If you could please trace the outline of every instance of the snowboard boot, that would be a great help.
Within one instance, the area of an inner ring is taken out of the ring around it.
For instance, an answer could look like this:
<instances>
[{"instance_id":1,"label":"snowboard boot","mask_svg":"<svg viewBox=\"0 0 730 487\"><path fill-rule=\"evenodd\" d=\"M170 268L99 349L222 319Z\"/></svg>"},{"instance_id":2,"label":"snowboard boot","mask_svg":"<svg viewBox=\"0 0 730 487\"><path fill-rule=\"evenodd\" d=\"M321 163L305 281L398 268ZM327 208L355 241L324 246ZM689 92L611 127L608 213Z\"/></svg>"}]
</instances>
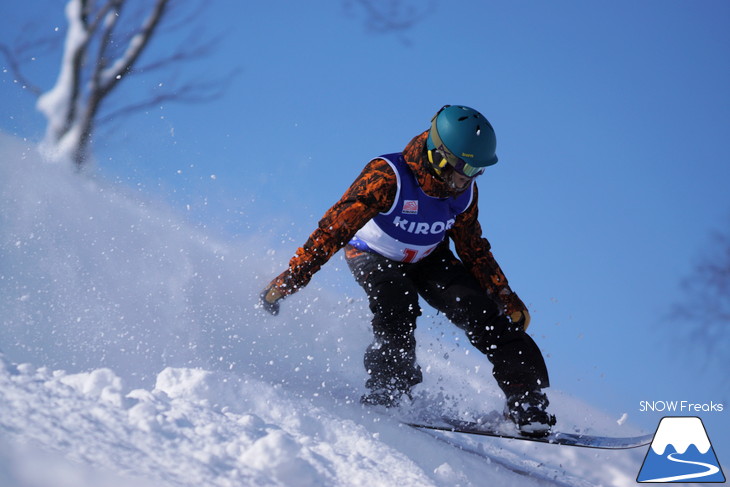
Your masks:
<instances>
[{"instance_id":1,"label":"snowboard boot","mask_svg":"<svg viewBox=\"0 0 730 487\"><path fill-rule=\"evenodd\" d=\"M547 396L540 390L525 392L510 395L507 399L505 410L505 416L511 420L522 435L533 437L540 437L547 436L550 432L551 428L556 422L556 417L546 411L549 402Z\"/></svg>"},{"instance_id":2,"label":"snowboard boot","mask_svg":"<svg viewBox=\"0 0 730 487\"><path fill-rule=\"evenodd\" d=\"M373 406L384 406L388 408L399 407L403 400L412 400L411 387L406 381L393 379L388 381L376 380L372 378L365 382L369 392L363 395L360 400L361 404Z\"/></svg>"},{"instance_id":3,"label":"snowboard boot","mask_svg":"<svg viewBox=\"0 0 730 487\"><path fill-rule=\"evenodd\" d=\"M411 399L411 396L409 392L392 389L382 388L380 389L372 390L366 394L363 395L360 400L361 404L372 406L383 406L387 408L393 408L401 405L401 401L405 398Z\"/></svg>"}]
</instances>

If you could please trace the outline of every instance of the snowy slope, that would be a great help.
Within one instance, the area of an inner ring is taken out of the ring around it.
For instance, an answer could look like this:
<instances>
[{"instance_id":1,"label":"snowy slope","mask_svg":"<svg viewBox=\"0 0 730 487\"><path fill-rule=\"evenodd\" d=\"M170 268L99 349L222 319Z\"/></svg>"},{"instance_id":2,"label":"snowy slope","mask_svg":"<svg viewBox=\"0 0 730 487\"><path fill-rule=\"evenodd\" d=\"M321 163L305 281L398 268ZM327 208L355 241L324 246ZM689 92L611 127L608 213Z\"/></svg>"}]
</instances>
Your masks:
<instances>
[{"instance_id":1,"label":"snowy slope","mask_svg":"<svg viewBox=\"0 0 730 487\"><path fill-rule=\"evenodd\" d=\"M646 450L600 451L505 440L433 434L405 427L393 418L358 405L364 379L360 356L368 341L368 311L359 295L348 296L312 286L286 301L282 314L274 319L255 309L257 290L286 263L286 254L264 251L272 246L257 234L225 242L147 197L40 162L27 144L0 133L0 465L0 485L9 487L190 486L278 485L295 486L428 486L633 485ZM457 414L479 414L502 406L488 366L440 316L424 316L419 334L419 359L426 372L414 409L427 400ZM552 406L562 430L630 435L638 432L576 399L551 390ZM457 449L442 438L463 445Z\"/></svg>"}]
</instances>

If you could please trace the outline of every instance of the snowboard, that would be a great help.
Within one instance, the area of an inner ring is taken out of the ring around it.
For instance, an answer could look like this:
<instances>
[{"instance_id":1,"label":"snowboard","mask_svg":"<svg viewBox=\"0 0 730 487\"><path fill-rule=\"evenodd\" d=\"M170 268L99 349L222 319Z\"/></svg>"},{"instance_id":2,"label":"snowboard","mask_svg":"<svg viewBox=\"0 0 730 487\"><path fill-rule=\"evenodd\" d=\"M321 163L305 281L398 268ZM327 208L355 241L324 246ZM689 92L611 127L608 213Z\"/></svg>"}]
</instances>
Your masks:
<instances>
[{"instance_id":1,"label":"snowboard","mask_svg":"<svg viewBox=\"0 0 730 487\"><path fill-rule=\"evenodd\" d=\"M440 418L440 420L431 422L418 422L404 421L407 425L415 428L500 438L538 442L550 444L599 449L628 449L649 445L653 438L652 434L630 437L615 437L553 431L546 436L541 437L527 436L520 434L513 426L504 424L483 423L445 418Z\"/></svg>"}]
</instances>

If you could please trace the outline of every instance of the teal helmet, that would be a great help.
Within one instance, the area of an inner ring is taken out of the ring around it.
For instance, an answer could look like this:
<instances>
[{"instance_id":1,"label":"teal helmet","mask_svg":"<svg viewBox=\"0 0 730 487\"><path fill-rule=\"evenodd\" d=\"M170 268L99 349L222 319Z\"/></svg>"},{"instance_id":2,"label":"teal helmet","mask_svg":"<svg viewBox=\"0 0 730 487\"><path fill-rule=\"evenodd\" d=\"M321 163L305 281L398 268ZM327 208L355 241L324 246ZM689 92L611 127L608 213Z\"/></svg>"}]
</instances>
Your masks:
<instances>
[{"instance_id":1,"label":"teal helmet","mask_svg":"<svg viewBox=\"0 0 730 487\"><path fill-rule=\"evenodd\" d=\"M438 174L449 163L456 171L468 177L474 177L482 173L485 167L496 164L498 160L496 153L496 138L493 127L481 113L469 107L456 105L446 105L438 111L432 120L427 141L429 160Z\"/></svg>"}]
</instances>

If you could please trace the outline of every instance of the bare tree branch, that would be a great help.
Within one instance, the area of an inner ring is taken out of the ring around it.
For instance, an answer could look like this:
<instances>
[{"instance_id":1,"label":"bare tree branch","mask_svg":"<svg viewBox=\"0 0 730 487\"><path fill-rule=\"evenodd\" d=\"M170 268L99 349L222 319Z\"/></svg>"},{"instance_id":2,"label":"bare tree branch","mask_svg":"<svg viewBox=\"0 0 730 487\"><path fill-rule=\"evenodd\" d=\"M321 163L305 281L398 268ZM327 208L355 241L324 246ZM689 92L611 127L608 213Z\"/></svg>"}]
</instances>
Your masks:
<instances>
[{"instance_id":1,"label":"bare tree branch","mask_svg":"<svg viewBox=\"0 0 730 487\"><path fill-rule=\"evenodd\" d=\"M374 30L383 32L394 31L402 31L413 27L425 13L402 0L377 1L373 0L350 0L362 8L365 12L367 16L367 25Z\"/></svg>"},{"instance_id":2,"label":"bare tree branch","mask_svg":"<svg viewBox=\"0 0 730 487\"><path fill-rule=\"evenodd\" d=\"M159 57L147 64L138 67L128 75L132 75L138 73L147 73L169 67L171 65L175 65L202 58L210 54L214 49L223 39L222 35L212 38L205 42L199 42L200 36L194 35L189 39L182 43L180 48L174 51L170 55L163 57Z\"/></svg>"},{"instance_id":3,"label":"bare tree branch","mask_svg":"<svg viewBox=\"0 0 730 487\"><path fill-rule=\"evenodd\" d=\"M400 41L408 45L412 44L404 34L422 20L434 9L434 1L425 2L410 0L345 0L344 4L346 8L353 10L361 10L365 16L365 24L367 28L375 32L382 33L396 34Z\"/></svg>"},{"instance_id":4,"label":"bare tree branch","mask_svg":"<svg viewBox=\"0 0 730 487\"><path fill-rule=\"evenodd\" d=\"M43 36L35 38L28 38L29 33L36 32L40 30L36 22L27 22L20 30L20 35L15 39L11 45L0 43L0 52L6 60L9 68L14 78L23 89L33 95L38 96L43 92L42 88L27 77L24 72L23 67L26 63L31 62L42 55L48 53L57 47L57 38L54 36Z\"/></svg>"},{"instance_id":5,"label":"bare tree branch","mask_svg":"<svg viewBox=\"0 0 730 487\"><path fill-rule=\"evenodd\" d=\"M694 353L692 358L709 366L716 361L723 370L730 370L730 356L727 352L727 348L730 344L730 229L730 217L723 231L713 233L709 245L695 266L693 272L682 281L681 285L684 295L683 299L671 308L671 319L681 325L678 329L683 347L700 353ZM725 381L730 382L726 375Z\"/></svg>"},{"instance_id":6,"label":"bare tree branch","mask_svg":"<svg viewBox=\"0 0 730 487\"><path fill-rule=\"evenodd\" d=\"M24 74L24 50L29 46L58 47L58 37L42 37L31 43L16 41L15 46L0 45L0 55L7 59L8 65L18 83L28 92L37 96L37 107L46 117L48 124L41 148L50 158L71 160L80 168L86 163L93 132L98 124L166 102L194 103L210 101L221 96L231 78L237 73L235 69L221 79L204 82L183 82L177 87L167 83L164 90L155 90L148 96L121 106L109 107L109 96L124 80L186 64L206 57L220 41L220 37L211 39L193 32L190 38L180 42L169 53L148 60L142 57L159 32L171 32L182 28L190 32L190 27L208 5L204 0L66 0L65 13L67 25L57 80L51 89L44 91ZM368 27L379 32L402 32L410 28L428 13L430 2L425 6L412 0L342 0L365 14ZM28 29L34 33L40 29ZM105 114L102 105L107 105Z\"/></svg>"},{"instance_id":7,"label":"bare tree branch","mask_svg":"<svg viewBox=\"0 0 730 487\"><path fill-rule=\"evenodd\" d=\"M60 159L72 159L79 168L85 164L92 135L97 124L108 122L112 117L129 114L163 102L178 102L189 103L209 101L222 95L228 83L223 80L184 83L179 87L167 86L167 90L154 93L147 98L118 107L102 114L101 109L110 95L122 82L133 74L147 74L206 57L220 41L220 37L208 40L199 34L181 42L172 54L149 60L143 67L137 67L142 56L152 42L165 19L170 18L165 29L188 29L205 4L201 1L184 3L194 8L189 11L179 8L183 3L175 3L176 8L171 9L172 0L153 0L136 2L132 0L67 0L65 12L68 25L65 36L61 65L55 85L49 90L44 91L25 76L23 68L26 52L34 46L58 46L58 38L38 38L32 42L16 41L14 46L0 45L0 53L6 60L15 80L29 92L38 97L37 107L47 117L48 125L42 147L48 155Z\"/></svg>"},{"instance_id":8,"label":"bare tree branch","mask_svg":"<svg viewBox=\"0 0 730 487\"><path fill-rule=\"evenodd\" d=\"M8 66L12 72L14 77L23 88L35 95L39 95L42 93L42 89L28 80L23 73L19 62L11 49L6 44L0 44L0 51L6 59L8 63Z\"/></svg>"},{"instance_id":9,"label":"bare tree branch","mask_svg":"<svg viewBox=\"0 0 730 487\"><path fill-rule=\"evenodd\" d=\"M191 83L159 93L154 94L145 99L132 103L127 104L111 111L98 119L99 125L103 125L121 117L144 111L151 108L159 106L167 102L173 101L177 103L204 103L216 100L223 96L228 89L230 83L237 75L240 70L233 70L226 77L217 79L206 83Z\"/></svg>"},{"instance_id":10,"label":"bare tree branch","mask_svg":"<svg viewBox=\"0 0 730 487\"><path fill-rule=\"evenodd\" d=\"M193 102L210 100L222 91L211 89L211 83L188 83L174 91L155 94L146 100L128 104L102 116L99 111L112 91L125 79L141 69L135 66L152 41L169 10L170 0L155 0L148 3L140 2L134 18L122 25L125 7L133 2L129 0L107 0L102 2L91 0L68 0L66 11L68 24L61 67L56 86L39 96L38 107L46 116L49 122L43 147L60 158L69 157L80 167L86 162L89 143L96 124L109 120L109 116L127 114L155 103L171 101ZM192 47L182 44L173 54L151 61L144 69L148 72L201 58L213 49L215 42L195 42Z\"/></svg>"}]
</instances>

